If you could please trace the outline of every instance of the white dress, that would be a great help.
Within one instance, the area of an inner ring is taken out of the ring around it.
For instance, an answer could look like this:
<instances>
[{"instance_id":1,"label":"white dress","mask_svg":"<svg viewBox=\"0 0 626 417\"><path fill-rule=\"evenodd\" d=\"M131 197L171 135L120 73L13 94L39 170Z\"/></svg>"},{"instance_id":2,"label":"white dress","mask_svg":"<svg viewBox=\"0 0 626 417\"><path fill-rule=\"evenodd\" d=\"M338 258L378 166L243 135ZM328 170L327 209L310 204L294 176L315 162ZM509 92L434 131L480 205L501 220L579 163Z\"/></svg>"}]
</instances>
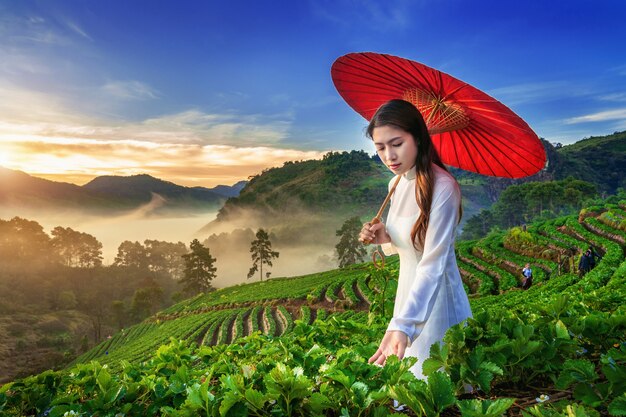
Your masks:
<instances>
[{"instance_id":1,"label":"white dress","mask_svg":"<svg viewBox=\"0 0 626 417\"><path fill-rule=\"evenodd\" d=\"M410 344L405 352L405 356L417 357L418 361L411 369L417 378L425 379L422 370L423 361L429 357L429 351L432 344L441 341L448 328L472 316L468 298L463 287L454 252L455 230L459 219L460 189L454 178L445 170L433 164L435 183L430 218L425 239L423 252L415 249L410 238L412 228L420 212L415 196L415 166L403 175L392 197L386 224L387 231L391 238L391 243L380 245L387 256L398 252L400 260L399 277L393 316L387 330L400 330L408 335ZM395 182L396 176L390 183Z\"/></svg>"}]
</instances>

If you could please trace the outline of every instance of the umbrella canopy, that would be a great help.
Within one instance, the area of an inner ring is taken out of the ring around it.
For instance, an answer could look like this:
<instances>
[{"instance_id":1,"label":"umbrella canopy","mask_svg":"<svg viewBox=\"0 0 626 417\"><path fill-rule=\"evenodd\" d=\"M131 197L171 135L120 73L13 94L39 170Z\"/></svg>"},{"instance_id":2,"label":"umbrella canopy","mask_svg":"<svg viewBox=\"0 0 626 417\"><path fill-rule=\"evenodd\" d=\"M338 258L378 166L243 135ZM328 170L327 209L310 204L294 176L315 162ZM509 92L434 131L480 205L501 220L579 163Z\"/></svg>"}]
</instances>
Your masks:
<instances>
[{"instance_id":1,"label":"umbrella canopy","mask_svg":"<svg viewBox=\"0 0 626 417\"><path fill-rule=\"evenodd\" d=\"M546 159L544 147L538 137L522 119L500 102L468 84L449 75L414 61L389 55L366 52L347 54L337 59L331 69L333 81L339 93L352 108L369 121L379 106L392 99L403 99L413 103L423 115L436 148L443 162L462 169L489 176L517 178L533 175L544 167Z\"/></svg>"}]
</instances>

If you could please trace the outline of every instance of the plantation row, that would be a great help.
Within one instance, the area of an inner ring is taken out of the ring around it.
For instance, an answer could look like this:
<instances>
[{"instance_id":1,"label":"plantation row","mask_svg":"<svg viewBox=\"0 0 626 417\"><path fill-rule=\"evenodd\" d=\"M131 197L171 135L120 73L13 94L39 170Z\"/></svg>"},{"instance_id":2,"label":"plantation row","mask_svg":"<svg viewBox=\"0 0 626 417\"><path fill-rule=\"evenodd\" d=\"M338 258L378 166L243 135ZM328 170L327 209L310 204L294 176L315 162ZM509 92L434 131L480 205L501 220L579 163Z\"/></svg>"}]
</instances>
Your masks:
<instances>
[{"instance_id":1,"label":"plantation row","mask_svg":"<svg viewBox=\"0 0 626 417\"><path fill-rule=\"evenodd\" d=\"M261 303L281 299L306 299L310 302L335 302L339 300L348 300L355 305L369 302L367 296L369 292L364 277L364 272L367 268L363 265L356 265L347 268L292 278L278 278L266 281L229 287L205 294L201 294L193 298L174 305L158 314L160 316L176 316L214 308L218 306L230 307L247 303Z\"/></svg>"},{"instance_id":2,"label":"plantation row","mask_svg":"<svg viewBox=\"0 0 626 417\"><path fill-rule=\"evenodd\" d=\"M210 346L233 343L237 339L259 332L269 336L280 336L291 331L296 320L312 325L316 320L324 320L333 315L343 319L360 317L367 319L367 313L352 310L336 313L331 310L313 309L307 305L302 305L297 312L292 312L284 306L260 306L244 309L224 309L202 314L191 314L177 320L145 322L118 333L76 359L74 363L86 362L96 360L103 364L111 364L113 368L120 359L132 361L148 356L157 347L168 342L171 337L195 343L200 346Z\"/></svg>"}]
</instances>

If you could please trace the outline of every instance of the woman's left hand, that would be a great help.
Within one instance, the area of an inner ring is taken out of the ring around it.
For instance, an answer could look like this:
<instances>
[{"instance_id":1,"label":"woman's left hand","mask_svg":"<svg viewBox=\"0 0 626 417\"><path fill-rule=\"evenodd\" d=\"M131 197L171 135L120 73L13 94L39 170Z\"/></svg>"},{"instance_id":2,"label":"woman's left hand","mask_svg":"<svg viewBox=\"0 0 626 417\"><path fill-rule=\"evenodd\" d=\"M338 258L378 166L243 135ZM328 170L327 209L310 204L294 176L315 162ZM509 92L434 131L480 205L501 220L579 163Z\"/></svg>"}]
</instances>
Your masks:
<instances>
[{"instance_id":1,"label":"woman's left hand","mask_svg":"<svg viewBox=\"0 0 626 417\"><path fill-rule=\"evenodd\" d=\"M399 359L403 359L408 342L408 337L404 332L395 330L397 331L387 331L380 344L380 346L374 355L368 359L368 363L374 363L383 366L385 363L388 356L392 355L396 355Z\"/></svg>"}]
</instances>

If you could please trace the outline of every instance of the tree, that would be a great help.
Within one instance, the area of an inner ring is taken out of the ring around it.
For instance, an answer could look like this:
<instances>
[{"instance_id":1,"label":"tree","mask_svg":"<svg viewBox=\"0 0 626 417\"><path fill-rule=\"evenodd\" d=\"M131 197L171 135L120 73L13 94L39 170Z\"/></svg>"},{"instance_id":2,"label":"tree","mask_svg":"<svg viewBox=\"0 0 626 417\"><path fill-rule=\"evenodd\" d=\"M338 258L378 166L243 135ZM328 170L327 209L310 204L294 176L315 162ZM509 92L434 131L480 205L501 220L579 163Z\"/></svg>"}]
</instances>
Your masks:
<instances>
[{"instance_id":1,"label":"tree","mask_svg":"<svg viewBox=\"0 0 626 417\"><path fill-rule=\"evenodd\" d=\"M340 241L335 247L338 256L340 268L363 261L367 253L364 246L358 241L358 236L362 226L360 218L356 216L345 221L341 228L336 231L336 236L340 236Z\"/></svg>"},{"instance_id":2,"label":"tree","mask_svg":"<svg viewBox=\"0 0 626 417\"><path fill-rule=\"evenodd\" d=\"M272 251L268 233L261 228L256 234L256 240L252 241L250 250L253 264L247 276L248 279L252 277L258 270L260 273L261 282L263 277L263 264L270 266L273 266L272 261L273 258L278 258L279 253L275 251Z\"/></svg>"},{"instance_id":3,"label":"tree","mask_svg":"<svg viewBox=\"0 0 626 417\"><path fill-rule=\"evenodd\" d=\"M121 300L114 300L111 304L110 310L111 310L113 322L117 325L119 329L122 329L125 325L126 320L127 316L127 311L126 304Z\"/></svg>"},{"instance_id":4,"label":"tree","mask_svg":"<svg viewBox=\"0 0 626 417\"><path fill-rule=\"evenodd\" d=\"M118 248L118 253L115 258L113 265L125 267L132 267L143 270L147 270L149 263L148 256L145 248L140 242L123 241Z\"/></svg>"},{"instance_id":5,"label":"tree","mask_svg":"<svg viewBox=\"0 0 626 417\"><path fill-rule=\"evenodd\" d=\"M181 242L174 243L155 240L144 240L145 251L149 262L148 268L153 272L160 272L168 274L171 278L177 280L182 277L184 266L182 255L186 254L187 250L185 244Z\"/></svg>"},{"instance_id":6,"label":"tree","mask_svg":"<svg viewBox=\"0 0 626 417\"><path fill-rule=\"evenodd\" d=\"M154 313L161 302L163 297L163 289L154 282L153 285L137 289L134 294L132 302L131 311L133 313L134 317L140 320Z\"/></svg>"},{"instance_id":7,"label":"tree","mask_svg":"<svg viewBox=\"0 0 626 417\"><path fill-rule=\"evenodd\" d=\"M42 266L46 267L52 262L56 260L56 255L52 249L51 239L44 231L42 226L39 223L18 217L15 217L8 221L0 220L0 263L5 263L11 265L17 264L31 268L35 266Z\"/></svg>"},{"instance_id":8,"label":"tree","mask_svg":"<svg viewBox=\"0 0 626 417\"><path fill-rule=\"evenodd\" d=\"M211 256L209 248L205 247L195 238L190 245L191 252L182 256L185 263L184 273L180 283L184 285L184 291L188 293L192 293L206 292L212 290L211 282L216 276L215 258Z\"/></svg>"},{"instance_id":9,"label":"tree","mask_svg":"<svg viewBox=\"0 0 626 417\"><path fill-rule=\"evenodd\" d=\"M51 241L53 247L64 265L70 267L83 267L87 268L101 266L102 264L102 244L93 236L89 234L76 231L68 227L56 226L51 233L53 237Z\"/></svg>"}]
</instances>

